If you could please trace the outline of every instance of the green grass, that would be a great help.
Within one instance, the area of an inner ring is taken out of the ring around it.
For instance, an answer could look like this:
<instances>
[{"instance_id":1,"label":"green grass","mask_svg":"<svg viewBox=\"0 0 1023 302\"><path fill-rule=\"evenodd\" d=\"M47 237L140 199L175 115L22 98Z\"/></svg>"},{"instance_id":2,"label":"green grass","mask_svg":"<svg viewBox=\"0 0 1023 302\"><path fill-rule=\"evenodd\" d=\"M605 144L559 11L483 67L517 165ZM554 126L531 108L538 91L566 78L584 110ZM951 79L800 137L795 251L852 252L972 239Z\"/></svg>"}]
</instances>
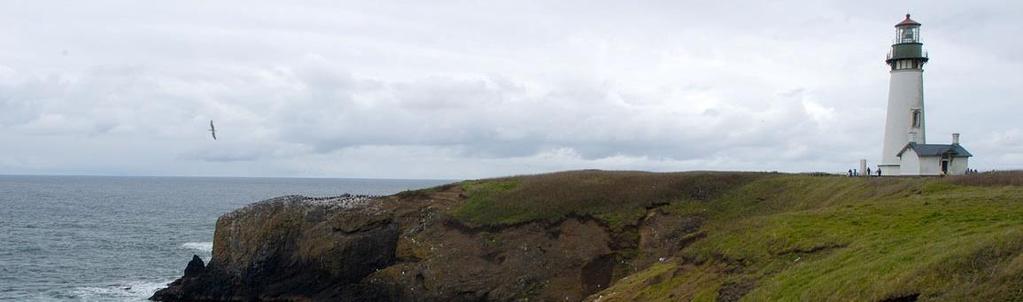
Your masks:
<instances>
[{"instance_id":1,"label":"green grass","mask_svg":"<svg viewBox=\"0 0 1023 302\"><path fill-rule=\"evenodd\" d=\"M753 173L670 173L575 171L568 172L463 182L459 184L467 196L465 202L451 211L454 217L466 224L477 226L500 226L536 221L554 221L575 215L601 219L612 232L635 232L624 227L639 224L650 208L660 207L662 212L682 216L701 216L705 222L700 231L707 236L676 252L674 258L642 268L599 293L604 301L715 301L722 292L739 290L744 301L873 301L916 294L920 300L960 301L964 300L1023 301L1023 172L1001 172L945 178L863 178ZM624 253L643 253L635 249Z\"/></svg>"},{"instance_id":2,"label":"green grass","mask_svg":"<svg viewBox=\"0 0 1023 302\"><path fill-rule=\"evenodd\" d=\"M737 280L751 280L756 285L742 299L750 301L874 301L918 293L921 300L1023 300L1023 188L990 179L856 178L783 175L759 178L708 201L687 201L669 205L670 210L681 215L703 215L708 221L702 229L708 236L679 251L679 261L658 265L630 276L629 282L620 282L601 293L609 296L602 301L659 300L664 301L693 300L713 300L724 283ZM666 270L673 272L671 278L652 279L651 275L663 276Z\"/></svg>"},{"instance_id":3,"label":"green grass","mask_svg":"<svg viewBox=\"0 0 1023 302\"><path fill-rule=\"evenodd\" d=\"M645 214L645 209L652 206L687 200L708 200L764 175L753 173L730 173L698 172L680 173L612 172L587 170L464 182L460 184L468 198L467 202L453 211L453 216L467 224L481 226L496 226L543 220L554 221L573 215L595 217L615 227L633 224Z\"/></svg>"},{"instance_id":4,"label":"green grass","mask_svg":"<svg viewBox=\"0 0 1023 302\"><path fill-rule=\"evenodd\" d=\"M514 223L523 219L528 219L532 214L524 207L505 207L503 212L495 210L500 204L500 196L505 195L509 191L516 189L519 185L519 181L515 179L505 179L503 180L477 181L469 181L462 184L463 189L469 200L462 206L455 210L455 216L468 222L479 224L486 224L484 222L490 222L494 224L507 224Z\"/></svg>"}]
</instances>

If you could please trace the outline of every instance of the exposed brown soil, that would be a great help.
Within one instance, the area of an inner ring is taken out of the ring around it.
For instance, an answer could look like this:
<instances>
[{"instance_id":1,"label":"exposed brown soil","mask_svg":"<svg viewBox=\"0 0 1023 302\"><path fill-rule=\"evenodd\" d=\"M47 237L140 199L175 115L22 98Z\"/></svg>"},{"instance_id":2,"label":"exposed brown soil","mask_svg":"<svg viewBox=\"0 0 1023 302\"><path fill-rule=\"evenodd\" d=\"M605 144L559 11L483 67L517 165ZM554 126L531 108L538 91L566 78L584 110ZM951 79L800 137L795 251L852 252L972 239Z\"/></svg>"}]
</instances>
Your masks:
<instances>
[{"instance_id":1,"label":"exposed brown soil","mask_svg":"<svg viewBox=\"0 0 1023 302\"><path fill-rule=\"evenodd\" d=\"M882 300L879 302L914 302L918 300L919 294L920 293L913 293L909 294L901 295Z\"/></svg>"}]
</instances>

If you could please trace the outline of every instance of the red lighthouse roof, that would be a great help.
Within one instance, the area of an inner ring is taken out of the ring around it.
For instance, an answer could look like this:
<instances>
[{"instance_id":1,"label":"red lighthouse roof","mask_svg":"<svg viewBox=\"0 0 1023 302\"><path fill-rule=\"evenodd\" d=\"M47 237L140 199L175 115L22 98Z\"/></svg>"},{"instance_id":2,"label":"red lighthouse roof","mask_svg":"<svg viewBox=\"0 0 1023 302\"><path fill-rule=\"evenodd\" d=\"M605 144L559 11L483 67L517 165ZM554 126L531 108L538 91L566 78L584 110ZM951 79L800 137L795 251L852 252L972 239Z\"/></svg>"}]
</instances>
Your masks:
<instances>
[{"instance_id":1,"label":"red lighthouse roof","mask_svg":"<svg viewBox=\"0 0 1023 302\"><path fill-rule=\"evenodd\" d=\"M895 25L895 27L910 26L920 26L921 24L911 19L910 18L910 14L906 14L906 16L904 20L899 23Z\"/></svg>"}]
</instances>

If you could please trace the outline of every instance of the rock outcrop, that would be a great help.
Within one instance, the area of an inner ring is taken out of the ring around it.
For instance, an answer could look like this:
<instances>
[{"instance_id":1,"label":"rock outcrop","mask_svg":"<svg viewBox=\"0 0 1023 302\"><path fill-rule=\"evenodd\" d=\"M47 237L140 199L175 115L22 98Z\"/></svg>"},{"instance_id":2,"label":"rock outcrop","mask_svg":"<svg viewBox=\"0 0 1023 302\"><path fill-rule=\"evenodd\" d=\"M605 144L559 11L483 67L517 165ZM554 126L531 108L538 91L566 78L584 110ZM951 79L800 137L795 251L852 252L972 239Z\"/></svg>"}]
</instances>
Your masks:
<instances>
[{"instance_id":1,"label":"rock outcrop","mask_svg":"<svg viewBox=\"0 0 1023 302\"><path fill-rule=\"evenodd\" d=\"M539 221L499 227L476 227L464 225L447 214L451 208L465 202L459 186L445 186L426 193L406 194L385 197L317 199L298 196L288 196L262 201L220 217L216 225L212 260L203 267L201 259L195 258L189 264L183 277L153 295L152 300L168 301L281 300L338 301L512 301L516 300L577 301L608 287L613 280L632 270L623 257L624 250L631 255L642 244L668 252L656 240L691 230L698 221L670 221L653 212L649 215L655 224L642 227L642 236L635 225L626 237L616 235L600 220L589 217L570 217L554 221Z\"/></svg>"},{"instance_id":2,"label":"rock outcrop","mask_svg":"<svg viewBox=\"0 0 1023 302\"><path fill-rule=\"evenodd\" d=\"M347 196L328 199L318 199L295 196L287 196L260 202L218 218L215 232L213 256L209 264L204 267L201 259L195 257L186 269L183 277L153 295L152 300L171 301L232 300L315 300L358 299L358 283L369 274L394 263L398 234L398 226L387 213L374 207L367 198Z\"/></svg>"},{"instance_id":3,"label":"rock outcrop","mask_svg":"<svg viewBox=\"0 0 1023 302\"><path fill-rule=\"evenodd\" d=\"M185 269L183 278L191 278L199 276L205 272L205 264L201 258L197 255L193 255L193 259L188 263Z\"/></svg>"}]
</instances>

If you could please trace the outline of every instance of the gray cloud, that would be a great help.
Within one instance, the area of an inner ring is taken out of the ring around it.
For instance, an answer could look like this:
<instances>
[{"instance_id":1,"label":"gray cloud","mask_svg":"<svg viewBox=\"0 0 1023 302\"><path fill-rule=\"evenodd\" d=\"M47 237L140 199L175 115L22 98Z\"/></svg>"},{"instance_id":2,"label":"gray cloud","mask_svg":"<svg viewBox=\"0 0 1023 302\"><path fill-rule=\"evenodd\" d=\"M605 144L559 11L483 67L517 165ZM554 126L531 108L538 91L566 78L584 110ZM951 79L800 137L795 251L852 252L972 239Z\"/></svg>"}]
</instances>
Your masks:
<instances>
[{"instance_id":1,"label":"gray cloud","mask_svg":"<svg viewBox=\"0 0 1023 302\"><path fill-rule=\"evenodd\" d=\"M877 160L887 92L887 73L882 62L893 28L906 8L924 24L924 40L933 57L926 74L930 141L943 142L951 131L962 132L979 168L1023 168L1023 130L1014 120L1022 109L1023 42L1004 38L1022 30L1016 3L914 2L904 8L878 3L815 2L723 4L668 2L633 3L597 2L375 3L312 1L301 4L222 1L65 3L35 1L0 4L0 144L13 147L0 148L0 173L74 173L180 175L248 175L461 178L585 168L666 170L709 169L807 171L843 171L861 158ZM204 130L209 119L218 120L221 141L211 142Z\"/></svg>"}]
</instances>

